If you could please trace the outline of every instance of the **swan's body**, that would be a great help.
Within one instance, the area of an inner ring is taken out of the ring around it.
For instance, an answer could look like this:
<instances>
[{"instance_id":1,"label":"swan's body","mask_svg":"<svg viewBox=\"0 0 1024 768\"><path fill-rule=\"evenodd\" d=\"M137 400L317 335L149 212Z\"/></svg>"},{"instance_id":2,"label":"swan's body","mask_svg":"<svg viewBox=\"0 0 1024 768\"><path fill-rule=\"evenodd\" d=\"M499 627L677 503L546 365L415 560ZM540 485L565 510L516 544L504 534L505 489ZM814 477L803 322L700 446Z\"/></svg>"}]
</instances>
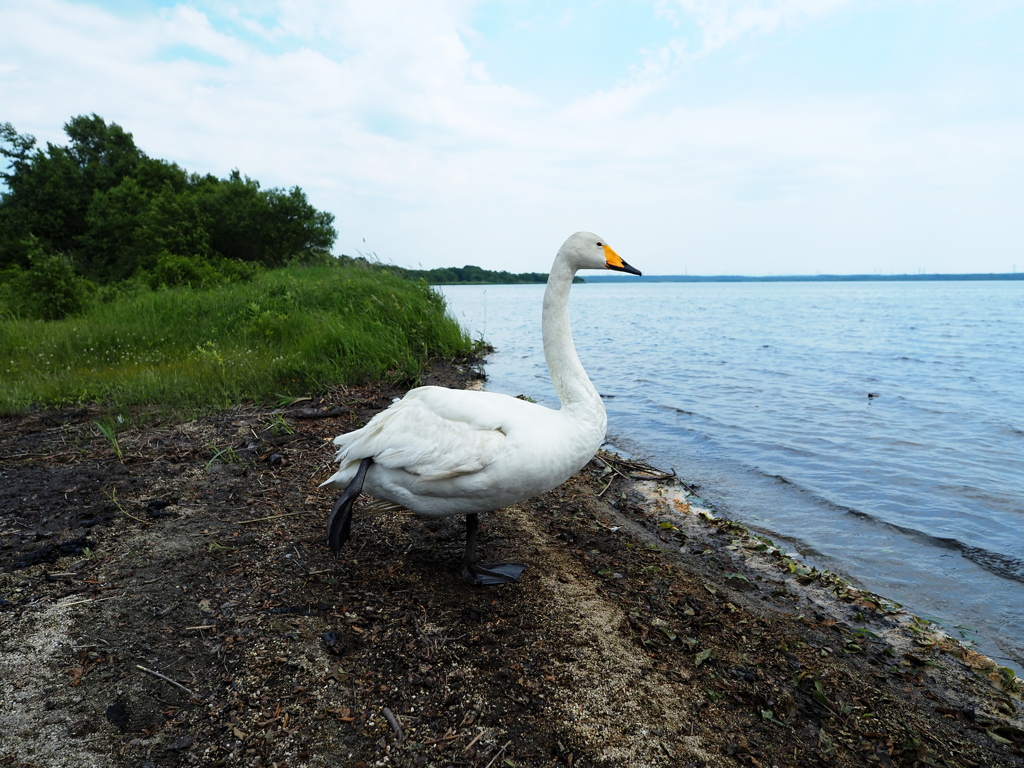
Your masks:
<instances>
[{"instance_id":1,"label":"swan's body","mask_svg":"<svg viewBox=\"0 0 1024 768\"><path fill-rule=\"evenodd\" d=\"M335 438L339 470L323 484L345 490L328 521L328 541L335 553L347 537L352 503L360 490L425 516L466 515L470 527L463 576L473 583L497 583L517 579L522 566L505 566L515 571L503 572L500 566L475 566L476 513L500 509L545 492L561 484L592 458L605 438L606 417L601 398L589 380L575 352L569 327L568 296L573 277L578 269L613 269L640 274L593 234L580 232L567 239L555 258L545 291L542 324L545 358L562 408L556 410L498 393L430 387L416 388L360 429Z\"/></svg>"},{"instance_id":2,"label":"swan's body","mask_svg":"<svg viewBox=\"0 0 1024 768\"><path fill-rule=\"evenodd\" d=\"M553 410L503 394L422 386L409 392L404 398L377 416L364 428L337 438L338 460L346 464L328 483L341 489L348 485L363 457L373 457L374 466L367 474L362 490L375 498L385 499L425 516L446 516L495 510L547 491L566 480L595 454L604 437L605 417L599 401L588 405L588 419L573 420L569 413Z\"/></svg>"}]
</instances>

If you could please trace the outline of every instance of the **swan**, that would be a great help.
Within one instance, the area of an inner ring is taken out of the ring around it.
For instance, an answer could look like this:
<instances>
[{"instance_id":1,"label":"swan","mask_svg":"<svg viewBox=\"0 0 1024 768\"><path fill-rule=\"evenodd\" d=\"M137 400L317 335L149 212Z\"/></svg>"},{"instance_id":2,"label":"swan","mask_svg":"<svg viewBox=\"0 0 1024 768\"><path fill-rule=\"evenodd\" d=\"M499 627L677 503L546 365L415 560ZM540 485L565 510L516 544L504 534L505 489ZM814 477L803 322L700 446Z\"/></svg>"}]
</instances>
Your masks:
<instances>
[{"instance_id":1,"label":"swan","mask_svg":"<svg viewBox=\"0 0 1024 768\"><path fill-rule=\"evenodd\" d=\"M349 537L353 503L362 491L386 503L429 517L466 515L466 545L461 577L472 586L518 582L525 565L477 563L476 540L479 513L501 509L540 494L561 484L591 460L604 440L607 420L604 405L576 355L570 329L568 299L574 275L579 269L609 269L640 275L640 271L627 264L603 239L589 232L577 232L567 239L556 254L543 299L542 338L549 373L562 407L557 410L499 393L428 386L416 388L371 419L363 428L336 437L338 471L321 485L342 490L327 519L327 543L335 554Z\"/></svg>"}]
</instances>

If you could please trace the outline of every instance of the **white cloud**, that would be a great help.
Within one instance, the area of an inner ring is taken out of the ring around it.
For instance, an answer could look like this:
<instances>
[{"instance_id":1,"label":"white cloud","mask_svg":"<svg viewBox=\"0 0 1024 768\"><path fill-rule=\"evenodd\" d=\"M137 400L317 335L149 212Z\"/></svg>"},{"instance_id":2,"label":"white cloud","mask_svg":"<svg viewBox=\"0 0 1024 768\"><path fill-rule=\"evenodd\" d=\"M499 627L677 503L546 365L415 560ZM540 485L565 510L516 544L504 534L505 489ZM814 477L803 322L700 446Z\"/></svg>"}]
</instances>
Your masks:
<instances>
[{"instance_id":1,"label":"white cloud","mask_svg":"<svg viewBox=\"0 0 1024 768\"><path fill-rule=\"evenodd\" d=\"M834 13L844 7L853 4L856 0L659 0L658 7L663 16L679 22L677 7L692 18L699 27L702 34L702 47L698 54L705 54L734 42L747 34L769 34L784 26L803 22Z\"/></svg>"},{"instance_id":2,"label":"white cloud","mask_svg":"<svg viewBox=\"0 0 1024 768\"><path fill-rule=\"evenodd\" d=\"M911 253L955 259L966 237L1022 244L1011 210L1022 198L1012 183L1024 170L1020 118L954 121L935 116L967 109L939 88L896 103L890 96L831 94L828 98L762 97L752 93L694 104L681 89L682 77L711 77L715 49L843 10L841 0L714 3L679 0L671 8L697 22L702 38L699 56L679 38L661 47L640 41L634 49L651 51L604 88L557 105L493 79L467 47L473 4L454 0L429 4L290 1L244 6L200 4L122 16L86 4L41 0L0 10L0 22L8 41L0 55L0 102L17 129L62 144L61 125L71 116L95 112L133 132L140 148L198 172L225 175L234 167L270 186L302 185L315 205L335 212L340 235L337 251L373 250L399 263L435 266L468 263L517 270L543 270L552 250L572 229L593 229L622 247L648 272L872 271L870 259L888 267Z\"/></svg>"}]
</instances>

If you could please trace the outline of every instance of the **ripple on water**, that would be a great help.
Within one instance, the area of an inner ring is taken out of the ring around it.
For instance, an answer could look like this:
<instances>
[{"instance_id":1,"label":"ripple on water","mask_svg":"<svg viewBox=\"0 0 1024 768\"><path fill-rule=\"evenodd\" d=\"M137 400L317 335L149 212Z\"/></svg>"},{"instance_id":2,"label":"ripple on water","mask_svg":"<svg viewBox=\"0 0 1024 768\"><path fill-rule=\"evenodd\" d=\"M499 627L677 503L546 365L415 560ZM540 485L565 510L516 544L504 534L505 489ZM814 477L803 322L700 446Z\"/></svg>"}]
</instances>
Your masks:
<instances>
[{"instance_id":1,"label":"ripple on water","mask_svg":"<svg viewBox=\"0 0 1024 768\"><path fill-rule=\"evenodd\" d=\"M1007 639L1024 637L1018 606L1024 603L1024 358L1024 282L593 284L574 287L571 308L576 349L599 390L616 395L607 401L610 436L629 450L696 482L722 512L800 546L858 582L950 627L967 626L981 649L1024 672L1021 644ZM487 360L488 389L527 394L550 406L556 402L545 372L539 334L541 286L445 287L454 315L499 350ZM607 338L607 307L616 307L616 322L641 343L625 345Z\"/></svg>"}]
</instances>

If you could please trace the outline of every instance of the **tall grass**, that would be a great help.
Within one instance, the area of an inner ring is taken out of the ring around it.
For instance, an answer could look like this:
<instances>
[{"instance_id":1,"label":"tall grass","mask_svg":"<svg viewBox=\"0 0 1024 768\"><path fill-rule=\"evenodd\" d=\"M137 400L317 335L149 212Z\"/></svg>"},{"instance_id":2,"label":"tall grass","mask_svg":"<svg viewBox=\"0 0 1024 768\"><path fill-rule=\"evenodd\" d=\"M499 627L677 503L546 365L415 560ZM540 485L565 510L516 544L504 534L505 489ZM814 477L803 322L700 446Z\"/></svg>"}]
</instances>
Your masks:
<instances>
[{"instance_id":1,"label":"tall grass","mask_svg":"<svg viewBox=\"0 0 1024 768\"><path fill-rule=\"evenodd\" d=\"M96 306L84 315L54 322L7 320L0 323L0 413L16 413L34 405L64 405L87 402L106 402L116 408L147 404L165 405L180 411L314 391L334 383L356 383L380 378L413 383L430 357L466 355L472 347L469 337L446 312L443 298L424 285L405 281L386 273L351 267L295 267L261 274L250 282L197 291L185 288L141 292Z\"/></svg>"}]
</instances>

